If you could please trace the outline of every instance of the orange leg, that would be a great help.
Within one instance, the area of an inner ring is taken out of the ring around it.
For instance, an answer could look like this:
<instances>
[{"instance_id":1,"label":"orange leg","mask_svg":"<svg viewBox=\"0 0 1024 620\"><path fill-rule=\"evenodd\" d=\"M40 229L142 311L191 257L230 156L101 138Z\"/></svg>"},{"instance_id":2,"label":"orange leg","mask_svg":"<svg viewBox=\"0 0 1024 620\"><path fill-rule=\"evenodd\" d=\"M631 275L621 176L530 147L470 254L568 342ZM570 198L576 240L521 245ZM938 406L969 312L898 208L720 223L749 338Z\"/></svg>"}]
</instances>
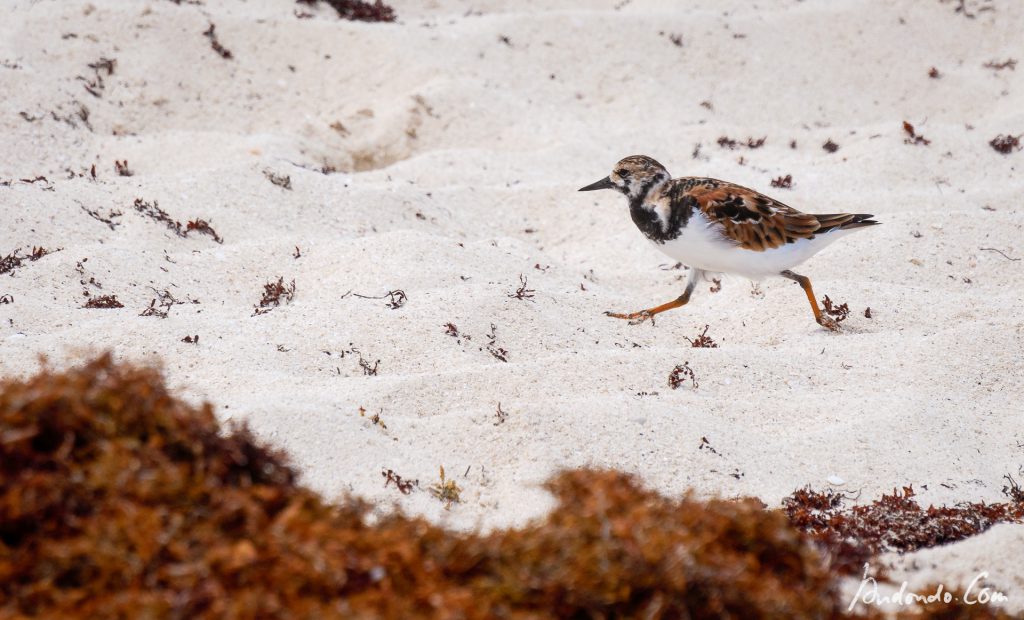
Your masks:
<instances>
[{"instance_id":1,"label":"orange leg","mask_svg":"<svg viewBox=\"0 0 1024 620\"><path fill-rule=\"evenodd\" d=\"M687 304L694 289L700 274L699 270L691 269L690 276L684 293L676 299L652 308L630 313L622 313L604 312L609 317L629 320L633 324L639 324L661 313Z\"/></svg>"},{"instance_id":2,"label":"orange leg","mask_svg":"<svg viewBox=\"0 0 1024 620\"><path fill-rule=\"evenodd\" d=\"M684 295L674 300L652 308L636 312L624 314L609 312L605 312L606 315L611 317L629 320L632 322L641 323L648 319L652 319L654 315L685 305L688 301L688 295Z\"/></svg>"},{"instance_id":3,"label":"orange leg","mask_svg":"<svg viewBox=\"0 0 1024 620\"><path fill-rule=\"evenodd\" d=\"M839 327L838 323L828 317L823 315L819 307L809 278L795 273L791 271L787 270L779 273L781 276L796 281L803 289L811 306L816 322L826 328L832 331L839 331Z\"/></svg>"}]
</instances>

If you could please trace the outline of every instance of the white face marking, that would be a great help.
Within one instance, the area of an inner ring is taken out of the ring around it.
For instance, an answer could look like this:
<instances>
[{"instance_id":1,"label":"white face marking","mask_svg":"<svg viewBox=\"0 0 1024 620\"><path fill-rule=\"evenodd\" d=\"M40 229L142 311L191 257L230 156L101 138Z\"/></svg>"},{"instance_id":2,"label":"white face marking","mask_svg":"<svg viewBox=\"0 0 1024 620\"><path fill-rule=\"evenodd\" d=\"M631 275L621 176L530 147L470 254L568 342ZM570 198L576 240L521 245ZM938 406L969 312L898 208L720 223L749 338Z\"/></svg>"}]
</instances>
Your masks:
<instances>
[{"instance_id":1,"label":"white face marking","mask_svg":"<svg viewBox=\"0 0 1024 620\"><path fill-rule=\"evenodd\" d=\"M666 199L655 202L652 206L652 209L658 217L660 221L663 233L669 233L670 220L672 212L670 202Z\"/></svg>"},{"instance_id":2,"label":"white face marking","mask_svg":"<svg viewBox=\"0 0 1024 620\"><path fill-rule=\"evenodd\" d=\"M657 188L657 184L651 185L652 179L655 175L638 172L626 177L621 177L613 172L612 178L618 186L623 188L626 194L631 198L635 198L640 197L641 192L646 188L650 195Z\"/></svg>"},{"instance_id":3,"label":"white face marking","mask_svg":"<svg viewBox=\"0 0 1024 620\"><path fill-rule=\"evenodd\" d=\"M612 172L609 176L609 178L616 186L620 188L625 189L627 184L622 177L619 176L616 172Z\"/></svg>"},{"instance_id":4,"label":"white face marking","mask_svg":"<svg viewBox=\"0 0 1024 620\"><path fill-rule=\"evenodd\" d=\"M641 207L654 213L658 218L662 232L667 234L669 231L671 214L672 214L670 199L660 191L661 188L655 187L648 195Z\"/></svg>"}]
</instances>

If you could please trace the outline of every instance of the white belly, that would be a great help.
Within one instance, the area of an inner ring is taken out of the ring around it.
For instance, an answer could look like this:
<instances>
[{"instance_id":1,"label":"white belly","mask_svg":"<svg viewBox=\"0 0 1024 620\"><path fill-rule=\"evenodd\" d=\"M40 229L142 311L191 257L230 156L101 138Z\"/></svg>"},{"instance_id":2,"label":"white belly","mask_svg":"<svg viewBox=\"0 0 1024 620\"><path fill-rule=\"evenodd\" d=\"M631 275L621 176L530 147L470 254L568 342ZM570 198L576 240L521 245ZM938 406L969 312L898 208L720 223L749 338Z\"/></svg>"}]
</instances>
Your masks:
<instances>
[{"instance_id":1,"label":"white belly","mask_svg":"<svg viewBox=\"0 0 1024 620\"><path fill-rule=\"evenodd\" d=\"M662 252L685 265L707 271L734 274L756 280L775 275L802 263L835 240L851 231L837 230L818 235L811 239L801 239L774 249L756 251L744 249L723 238L716 230L709 227L709 222L702 214L695 212L680 236L663 244L653 243Z\"/></svg>"}]
</instances>

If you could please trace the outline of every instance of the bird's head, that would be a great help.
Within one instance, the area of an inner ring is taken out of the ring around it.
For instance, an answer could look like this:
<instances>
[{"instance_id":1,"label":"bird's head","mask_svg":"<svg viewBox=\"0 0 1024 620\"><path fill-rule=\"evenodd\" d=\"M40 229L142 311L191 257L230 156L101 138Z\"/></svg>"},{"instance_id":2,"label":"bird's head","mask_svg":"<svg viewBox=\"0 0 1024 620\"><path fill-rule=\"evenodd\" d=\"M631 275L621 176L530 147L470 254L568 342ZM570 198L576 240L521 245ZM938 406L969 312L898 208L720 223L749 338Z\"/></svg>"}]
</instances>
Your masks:
<instances>
[{"instance_id":1,"label":"bird's head","mask_svg":"<svg viewBox=\"0 0 1024 620\"><path fill-rule=\"evenodd\" d=\"M590 185L583 187L578 191L591 191L603 189L614 189L633 199L645 196L651 189L667 181L671 178L665 167L651 157L640 155L635 155L624 158L617 163L610 175Z\"/></svg>"}]
</instances>

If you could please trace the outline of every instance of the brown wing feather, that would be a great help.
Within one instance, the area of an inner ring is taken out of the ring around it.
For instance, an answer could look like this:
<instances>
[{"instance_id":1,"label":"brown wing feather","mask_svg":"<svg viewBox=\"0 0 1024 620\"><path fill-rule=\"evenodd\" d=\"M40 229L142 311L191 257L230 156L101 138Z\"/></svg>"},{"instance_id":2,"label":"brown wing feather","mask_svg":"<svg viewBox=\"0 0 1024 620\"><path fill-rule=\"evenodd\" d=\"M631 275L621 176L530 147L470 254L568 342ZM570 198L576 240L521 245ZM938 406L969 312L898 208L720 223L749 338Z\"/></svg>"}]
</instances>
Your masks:
<instances>
[{"instance_id":1,"label":"brown wing feather","mask_svg":"<svg viewBox=\"0 0 1024 620\"><path fill-rule=\"evenodd\" d=\"M737 185L712 179L696 180L687 192L695 199L700 210L709 220L720 225L722 234L746 249L758 251L775 248L802 238L809 238L819 231L823 232L845 224L855 217L851 214L815 215L801 212L756 191Z\"/></svg>"}]
</instances>

